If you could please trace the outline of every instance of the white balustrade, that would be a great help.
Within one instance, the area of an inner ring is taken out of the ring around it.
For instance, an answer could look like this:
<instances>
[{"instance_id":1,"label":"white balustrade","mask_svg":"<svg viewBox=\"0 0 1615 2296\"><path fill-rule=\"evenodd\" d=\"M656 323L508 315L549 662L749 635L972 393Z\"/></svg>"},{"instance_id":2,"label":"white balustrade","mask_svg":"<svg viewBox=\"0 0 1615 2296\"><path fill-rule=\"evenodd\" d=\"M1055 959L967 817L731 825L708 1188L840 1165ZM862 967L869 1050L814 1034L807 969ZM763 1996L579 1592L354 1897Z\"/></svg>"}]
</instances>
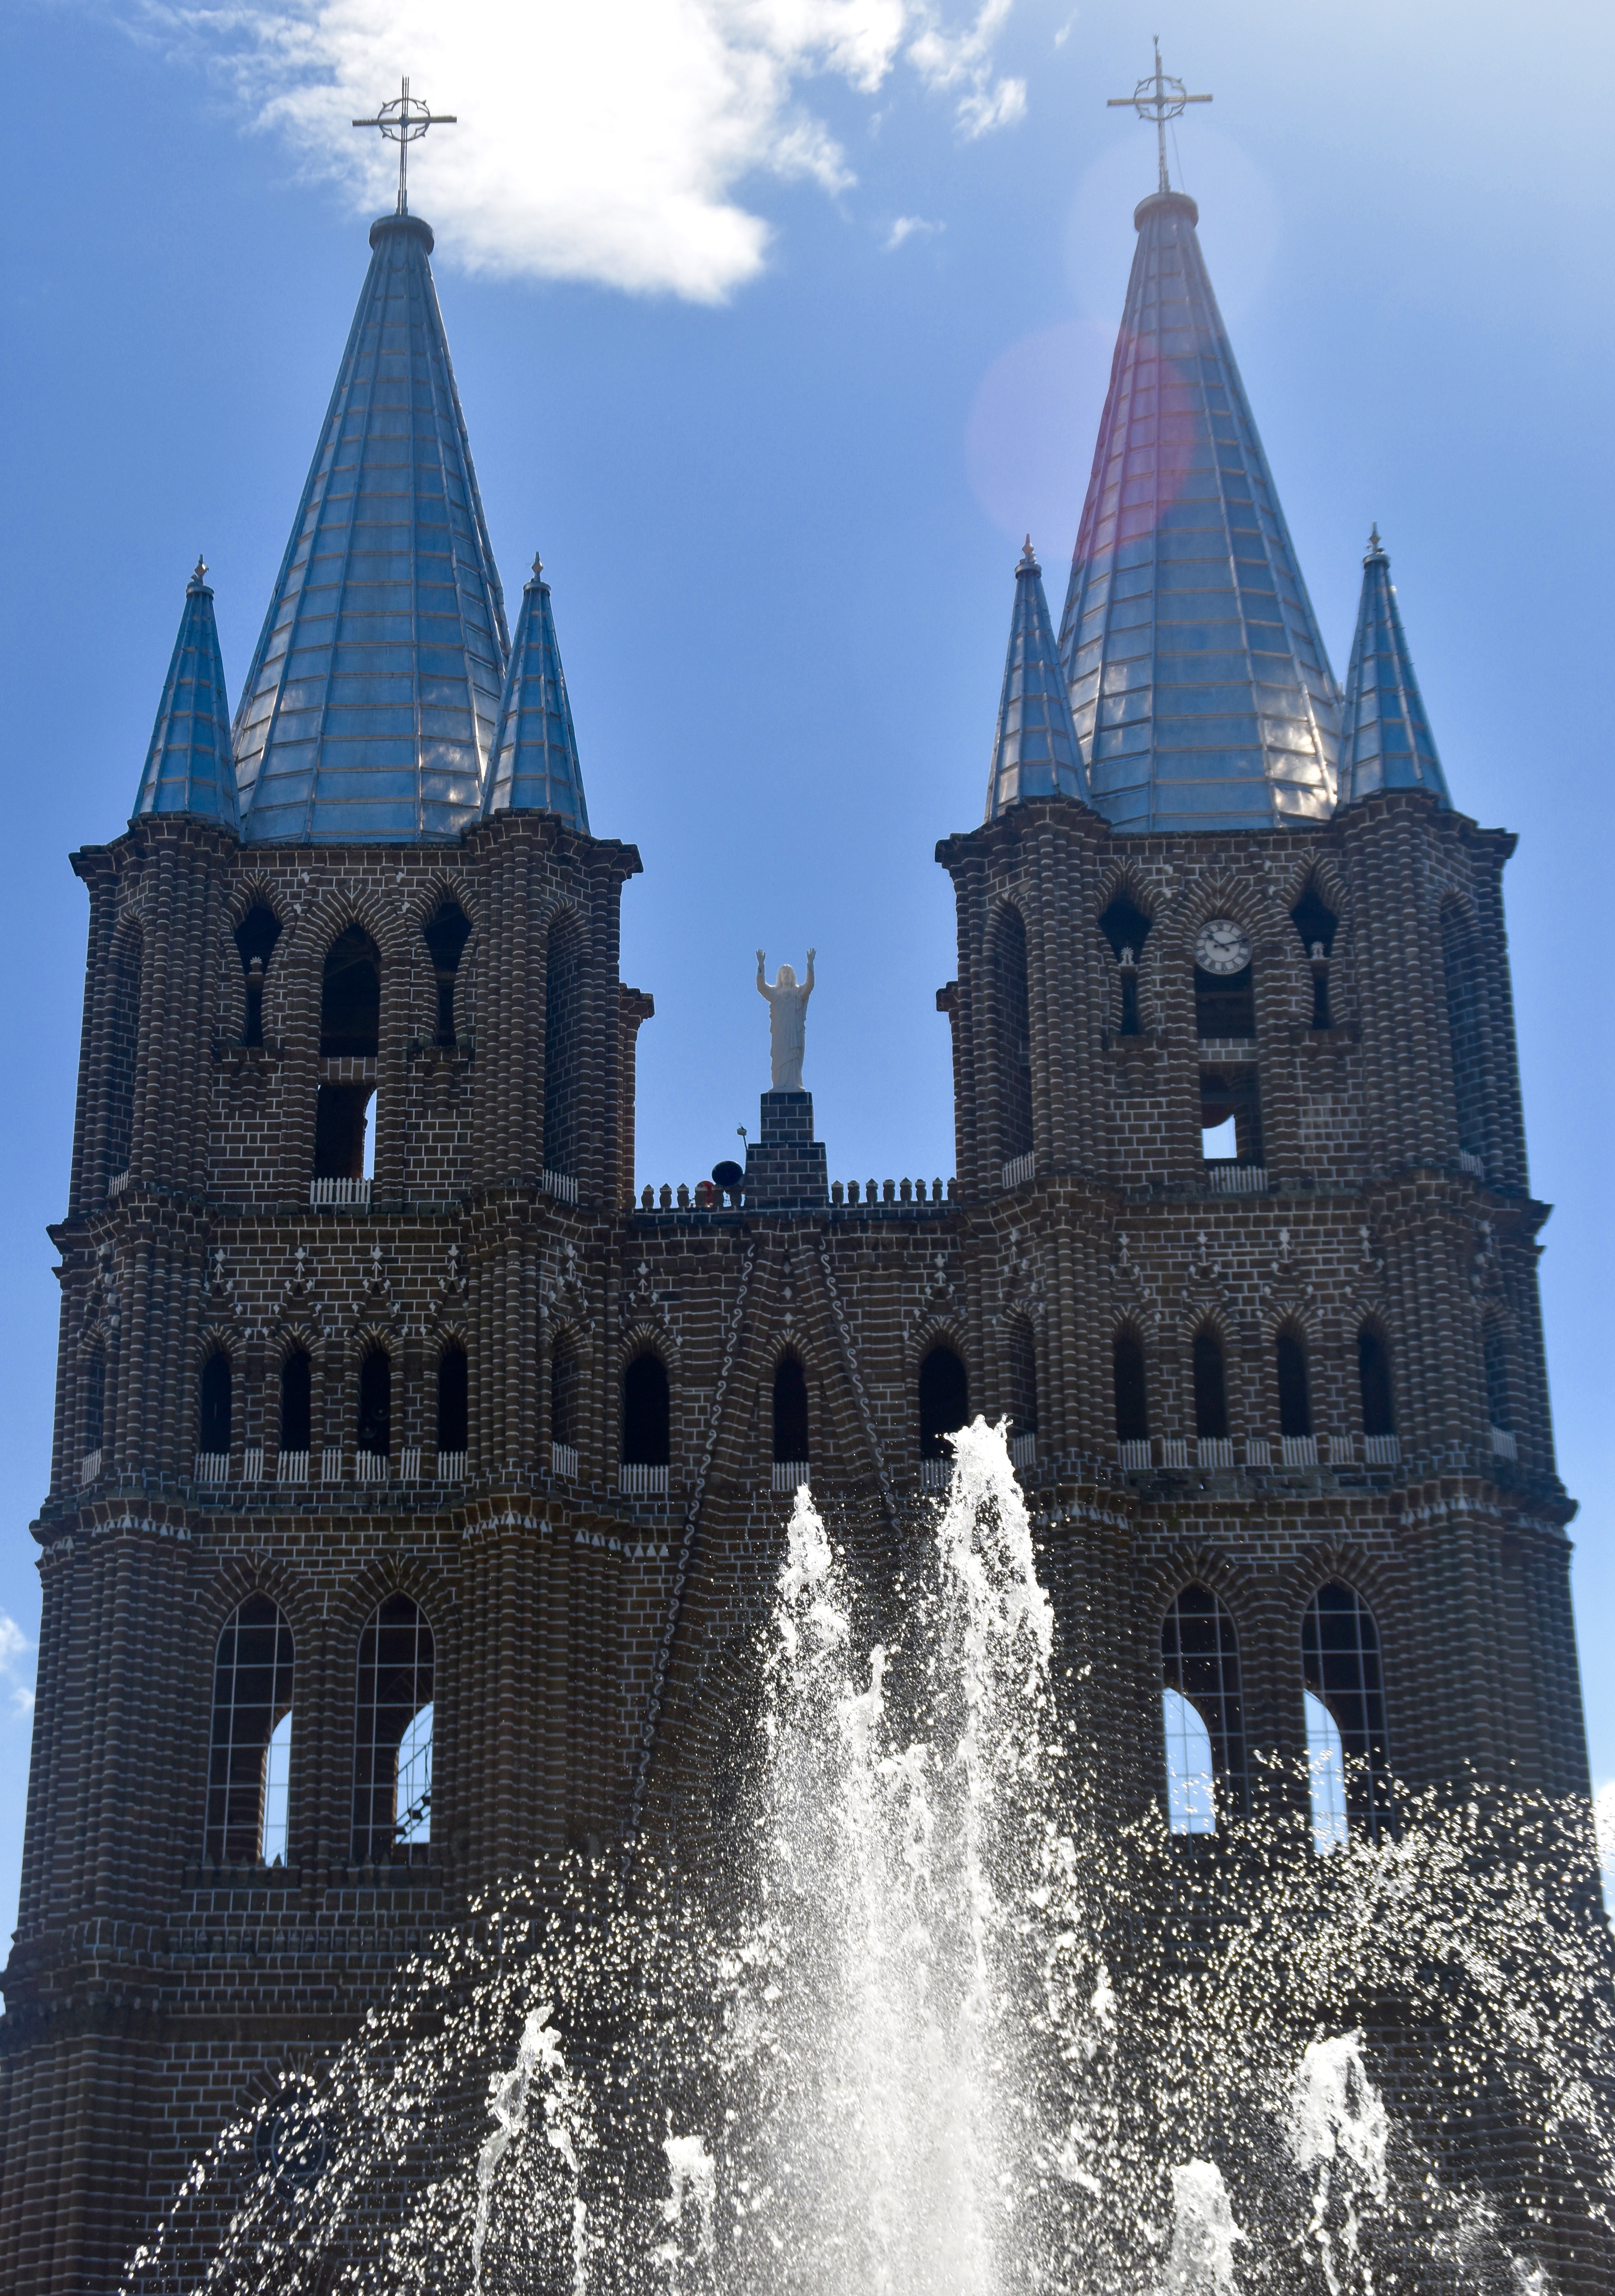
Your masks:
<instances>
[{"instance_id":1,"label":"white balustrade","mask_svg":"<svg viewBox=\"0 0 1615 2296\"><path fill-rule=\"evenodd\" d=\"M1248 1436L1245 1439L1245 1464L1248 1468L1267 1468L1272 1464L1270 1439Z\"/></svg>"},{"instance_id":2,"label":"white balustrade","mask_svg":"<svg viewBox=\"0 0 1615 2296\"><path fill-rule=\"evenodd\" d=\"M323 1177L312 1179L309 1185L309 1201L311 1206L331 1206L352 1209L369 1209L373 1182L369 1178Z\"/></svg>"},{"instance_id":3,"label":"white balustrade","mask_svg":"<svg viewBox=\"0 0 1615 2296\"><path fill-rule=\"evenodd\" d=\"M666 1464L658 1464L622 1462L619 1465L619 1491L621 1495L633 1497L664 1497L668 1495L669 1469Z\"/></svg>"},{"instance_id":4,"label":"white balustrade","mask_svg":"<svg viewBox=\"0 0 1615 2296\"><path fill-rule=\"evenodd\" d=\"M227 1481L229 1467L229 1453L211 1453L199 1452L194 1458L194 1480L199 1483L217 1484Z\"/></svg>"},{"instance_id":5,"label":"white balustrade","mask_svg":"<svg viewBox=\"0 0 1615 2296\"><path fill-rule=\"evenodd\" d=\"M1035 1464L1037 1450L1037 1438L1035 1432L1011 1436L1009 1451L1012 1466L1018 1470L1028 1468Z\"/></svg>"},{"instance_id":6,"label":"white balustrade","mask_svg":"<svg viewBox=\"0 0 1615 2296\"><path fill-rule=\"evenodd\" d=\"M1265 1167L1236 1163L1225 1163L1212 1161L1204 1166L1211 1193L1234 1194L1266 1192L1268 1185Z\"/></svg>"},{"instance_id":7,"label":"white balustrade","mask_svg":"<svg viewBox=\"0 0 1615 2296\"><path fill-rule=\"evenodd\" d=\"M775 1461L772 1463L772 1489L775 1493L793 1494L799 1486L810 1481L809 1462L804 1461Z\"/></svg>"},{"instance_id":8,"label":"white balustrade","mask_svg":"<svg viewBox=\"0 0 1615 2296\"><path fill-rule=\"evenodd\" d=\"M399 1456L399 1477L402 1481L418 1481L421 1477L422 1451L419 1446L402 1447Z\"/></svg>"},{"instance_id":9,"label":"white balustrade","mask_svg":"<svg viewBox=\"0 0 1615 2296\"><path fill-rule=\"evenodd\" d=\"M379 1482L388 1480L390 1464L387 1456L361 1449L355 1454L355 1479L361 1482Z\"/></svg>"},{"instance_id":10,"label":"white balustrade","mask_svg":"<svg viewBox=\"0 0 1615 2296\"><path fill-rule=\"evenodd\" d=\"M1517 1460L1517 1442L1514 1433L1493 1425L1490 1429L1490 1443L1492 1451L1495 1455L1512 1460Z\"/></svg>"},{"instance_id":11,"label":"white balustrade","mask_svg":"<svg viewBox=\"0 0 1615 2296\"><path fill-rule=\"evenodd\" d=\"M102 1451L100 1447L83 1455L80 1464L79 1480L81 1487L93 1483L99 1476L102 1469Z\"/></svg>"},{"instance_id":12,"label":"white balustrade","mask_svg":"<svg viewBox=\"0 0 1615 2296\"><path fill-rule=\"evenodd\" d=\"M1118 1463L1125 1471L1141 1471L1149 1469L1153 1464L1151 1441L1147 1439L1132 1439L1118 1442Z\"/></svg>"},{"instance_id":13,"label":"white balustrade","mask_svg":"<svg viewBox=\"0 0 1615 2296\"><path fill-rule=\"evenodd\" d=\"M306 1485L309 1480L310 1454L307 1449L299 1451L283 1451L277 1456L276 1482L283 1485Z\"/></svg>"},{"instance_id":14,"label":"white balustrade","mask_svg":"<svg viewBox=\"0 0 1615 2296\"><path fill-rule=\"evenodd\" d=\"M1199 1437L1196 1440L1197 1464L1203 1469L1230 1469L1234 1466L1233 1439L1228 1437L1218 1438Z\"/></svg>"},{"instance_id":15,"label":"white balustrade","mask_svg":"<svg viewBox=\"0 0 1615 2296\"><path fill-rule=\"evenodd\" d=\"M929 1490L946 1490L950 1484L954 1464L951 1458L926 1458L920 1462L920 1488Z\"/></svg>"},{"instance_id":16,"label":"white balustrade","mask_svg":"<svg viewBox=\"0 0 1615 2296\"><path fill-rule=\"evenodd\" d=\"M261 1445L244 1449L242 1460L242 1480L248 1483L257 1483L262 1480L263 1472L264 1454Z\"/></svg>"},{"instance_id":17,"label":"white balustrade","mask_svg":"<svg viewBox=\"0 0 1615 2296\"><path fill-rule=\"evenodd\" d=\"M333 1483L341 1480L341 1450L340 1445L324 1447L321 1456L321 1480L326 1483Z\"/></svg>"},{"instance_id":18,"label":"white balustrade","mask_svg":"<svg viewBox=\"0 0 1615 2296\"><path fill-rule=\"evenodd\" d=\"M1459 1161L1461 1168L1473 1177L1484 1180L1486 1177L1484 1161L1480 1156L1469 1150L1461 1149L1459 1152Z\"/></svg>"},{"instance_id":19,"label":"white balustrade","mask_svg":"<svg viewBox=\"0 0 1615 2296\"><path fill-rule=\"evenodd\" d=\"M107 1188L107 1201L114 1201L127 1190L130 1180L130 1170L127 1168L109 1178Z\"/></svg>"},{"instance_id":20,"label":"white balustrade","mask_svg":"<svg viewBox=\"0 0 1615 2296\"><path fill-rule=\"evenodd\" d=\"M579 1470L578 1446L553 1441L551 1445L551 1471L553 1475L562 1479L577 1480Z\"/></svg>"},{"instance_id":21,"label":"white balustrade","mask_svg":"<svg viewBox=\"0 0 1615 2296\"><path fill-rule=\"evenodd\" d=\"M441 1482L462 1482L465 1480L467 1454L463 1450L455 1452L439 1451L438 1456L438 1480Z\"/></svg>"},{"instance_id":22,"label":"white balustrade","mask_svg":"<svg viewBox=\"0 0 1615 2296\"><path fill-rule=\"evenodd\" d=\"M1365 1463L1369 1465L1394 1465L1400 1463L1399 1439L1396 1433L1377 1435L1365 1435L1364 1439Z\"/></svg>"},{"instance_id":23,"label":"white balustrade","mask_svg":"<svg viewBox=\"0 0 1615 2296\"><path fill-rule=\"evenodd\" d=\"M1318 1463L1317 1440L1316 1436L1280 1436L1283 1464L1286 1467L1300 1467L1316 1466Z\"/></svg>"},{"instance_id":24,"label":"white balustrade","mask_svg":"<svg viewBox=\"0 0 1615 2296\"><path fill-rule=\"evenodd\" d=\"M1032 1178L1035 1169L1035 1155L1029 1152L1001 1164L1001 1185L1005 1189L1012 1189Z\"/></svg>"},{"instance_id":25,"label":"white balustrade","mask_svg":"<svg viewBox=\"0 0 1615 2296\"><path fill-rule=\"evenodd\" d=\"M577 1177L566 1175L545 1168L543 1173L542 1184L545 1192L561 1201L576 1207L579 1199L579 1184Z\"/></svg>"},{"instance_id":26,"label":"white balustrade","mask_svg":"<svg viewBox=\"0 0 1615 2296\"><path fill-rule=\"evenodd\" d=\"M1187 1468L1189 1464L1187 1438L1163 1438L1161 1443L1161 1464L1168 1468Z\"/></svg>"}]
</instances>

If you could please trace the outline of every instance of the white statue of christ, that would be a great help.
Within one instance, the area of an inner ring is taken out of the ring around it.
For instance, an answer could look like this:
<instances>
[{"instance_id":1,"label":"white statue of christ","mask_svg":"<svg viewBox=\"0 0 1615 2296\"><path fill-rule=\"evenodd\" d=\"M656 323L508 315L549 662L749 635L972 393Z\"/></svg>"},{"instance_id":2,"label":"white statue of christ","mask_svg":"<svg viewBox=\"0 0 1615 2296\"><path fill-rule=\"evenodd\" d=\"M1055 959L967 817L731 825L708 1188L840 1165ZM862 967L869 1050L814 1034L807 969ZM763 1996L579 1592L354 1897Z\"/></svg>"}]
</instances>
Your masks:
<instances>
[{"instance_id":1,"label":"white statue of christ","mask_svg":"<svg viewBox=\"0 0 1615 2296\"><path fill-rule=\"evenodd\" d=\"M808 949L806 981L799 986L792 966L783 963L772 985L765 978L765 951L758 950L757 988L770 1004L772 1090L801 1093L805 1031L805 1008L814 987L815 949Z\"/></svg>"}]
</instances>

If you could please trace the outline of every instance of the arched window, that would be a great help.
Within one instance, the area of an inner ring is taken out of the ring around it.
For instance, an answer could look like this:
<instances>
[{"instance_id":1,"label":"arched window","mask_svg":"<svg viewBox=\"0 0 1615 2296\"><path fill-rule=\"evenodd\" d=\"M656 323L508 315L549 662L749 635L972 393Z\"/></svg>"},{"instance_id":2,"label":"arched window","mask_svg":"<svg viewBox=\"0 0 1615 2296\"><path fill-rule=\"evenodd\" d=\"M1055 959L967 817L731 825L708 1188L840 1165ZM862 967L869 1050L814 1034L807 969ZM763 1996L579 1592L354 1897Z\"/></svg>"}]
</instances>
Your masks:
<instances>
[{"instance_id":1,"label":"arched window","mask_svg":"<svg viewBox=\"0 0 1615 2296\"><path fill-rule=\"evenodd\" d=\"M141 1000L143 943L139 930L127 923L120 932L113 952L106 1062L106 1098L107 1118L106 1176L109 1181L130 1168Z\"/></svg>"},{"instance_id":2,"label":"arched window","mask_svg":"<svg viewBox=\"0 0 1615 2296\"><path fill-rule=\"evenodd\" d=\"M458 968L471 930L470 922L456 902L446 899L422 931L432 962L436 988L435 1043L441 1047L453 1047L456 1045L455 989Z\"/></svg>"},{"instance_id":3,"label":"arched window","mask_svg":"<svg viewBox=\"0 0 1615 2296\"><path fill-rule=\"evenodd\" d=\"M357 1449L374 1458L385 1459L390 1456L391 1364L386 1349L374 1345L366 1351L360 1366L357 1436Z\"/></svg>"},{"instance_id":4,"label":"arched window","mask_svg":"<svg viewBox=\"0 0 1615 2296\"><path fill-rule=\"evenodd\" d=\"M291 1629L275 1603L260 1594L243 1601L225 1626L217 1644L204 1853L212 1863L255 1865L285 1859L285 1794L293 1689L293 1644ZM271 1765L271 1740L275 1742L276 1760Z\"/></svg>"},{"instance_id":5,"label":"arched window","mask_svg":"<svg viewBox=\"0 0 1615 2296\"><path fill-rule=\"evenodd\" d=\"M244 1046L256 1046L263 1043L262 999L267 966L282 931L281 922L266 903L258 900L247 912L235 929L234 937L240 958L245 984L245 1005L242 1041Z\"/></svg>"},{"instance_id":6,"label":"arched window","mask_svg":"<svg viewBox=\"0 0 1615 2296\"><path fill-rule=\"evenodd\" d=\"M805 1464L810 1460L808 1388L802 1365L793 1354L783 1355L775 1367L773 1387L773 1459L776 1462Z\"/></svg>"},{"instance_id":7,"label":"arched window","mask_svg":"<svg viewBox=\"0 0 1615 2296\"><path fill-rule=\"evenodd\" d=\"M1007 902L999 909L993 931L991 971L994 996L998 1099L998 1154L1005 1162L1029 1152L1033 1146L1027 939L1024 922L1018 909Z\"/></svg>"},{"instance_id":8,"label":"arched window","mask_svg":"<svg viewBox=\"0 0 1615 2296\"><path fill-rule=\"evenodd\" d=\"M1197 1034L1201 1039L1253 1039L1257 1035L1252 964L1249 961L1233 973L1209 972L1197 963L1193 972Z\"/></svg>"},{"instance_id":9,"label":"arched window","mask_svg":"<svg viewBox=\"0 0 1615 2296\"><path fill-rule=\"evenodd\" d=\"M1483 996L1479 940L1472 921L1455 900L1443 903L1440 918L1446 998L1459 1149L1484 1161L1488 1149L1486 1111Z\"/></svg>"},{"instance_id":10,"label":"arched window","mask_svg":"<svg viewBox=\"0 0 1615 2296\"><path fill-rule=\"evenodd\" d=\"M84 1360L82 1374L82 1451L86 1456L100 1453L103 1447L105 1412L105 1357L103 1349L96 1344Z\"/></svg>"},{"instance_id":11,"label":"arched window","mask_svg":"<svg viewBox=\"0 0 1615 2296\"><path fill-rule=\"evenodd\" d=\"M1506 1337L1502 1324L1494 1319L1487 1322L1483 1330L1483 1363L1488 1414L1491 1425L1501 1431L1513 1432L1513 1414L1510 1398L1509 1357Z\"/></svg>"},{"instance_id":12,"label":"arched window","mask_svg":"<svg viewBox=\"0 0 1615 2296\"><path fill-rule=\"evenodd\" d=\"M316 1095L314 1177L358 1179L365 1177L373 1160L370 1150L370 1111L374 1089L366 1084L320 1083Z\"/></svg>"},{"instance_id":13,"label":"arched window","mask_svg":"<svg viewBox=\"0 0 1615 2296\"><path fill-rule=\"evenodd\" d=\"M558 1174L577 1177L580 1158L583 1038L584 934L576 914L565 910L553 920L548 933L545 975L544 1168Z\"/></svg>"},{"instance_id":14,"label":"arched window","mask_svg":"<svg viewBox=\"0 0 1615 2296\"><path fill-rule=\"evenodd\" d=\"M579 1438L580 1413L580 1366L576 1350L567 1339L557 1340L552 1354L550 1381L550 1423L552 1442L576 1449Z\"/></svg>"},{"instance_id":15,"label":"arched window","mask_svg":"<svg viewBox=\"0 0 1615 2296\"><path fill-rule=\"evenodd\" d=\"M1291 914L1312 968L1313 1005L1310 1026L1318 1030L1332 1027L1329 964L1339 919L1324 899L1315 875L1309 875L1301 897Z\"/></svg>"},{"instance_id":16,"label":"arched window","mask_svg":"<svg viewBox=\"0 0 1615 2296\"><path fill-rule=\"evenodd\" d=\"M351 1857L358 1865L385 1861L396 1847L430 1840L431 1729L434 1697L435 1644L431 1628L417 1604L407 1595L397 1593L382 1602L365 1626L359 1640Z\"/></svg>"},{"instance_id":17,"label":"arched window","mask_svg":"<svg viewBox=\"0 0 1615 2296\"><path fill-rule=\"evenodd\" d=\"M921 1458L936 1460L952 1456L944 1438L966 1425L969 1414L967 1374L961 1357L950 1346L939 1343L927 1353L920 1367L918 1388Z\"/></svg>"},{"instance_id":18,"label":"arched window","mask_svg":"<svg viewBox=\"0 0 1615 2296\"><path fill-rule=\"evenodd\" d=\"M323 980L320 1053L322 1058L359 1058L377 1056L379 1043L381 986L381 955L375 943L361 925L352 923L334 940L325 958Z\"/></svg>"},{"instance_id":19,"label":"arched window","mask_svg":"<svg viewBox=\"0 0 1615 2296\"><path fill-rule=\"evenodd\" d=\"M1168 1607L1161 1627L1162 1694L1169 1827L1174 1833L1215 1832L1218 1805L1229 1815L1243 1810L1246 1793L1246 1751L1236 1632L1231 1614L1209 1589L1194 1583L1182 1589Z\"/></svg>"},{"instance_id":20,"label":"arched window","mask_svg":"<svg viewBox=\"0 0 1615 2296\"><path fill-rule=\"evenodd\" d=\"M1315 1843L1321 1850L1333 1845L1338 1812L1377 1839L1389 1814L1389 1774L1379 1635L1373 1619L1355 1591L1333 1580L1318 1588L1303 1617L1301 1641L1305 1689L1322 1713L1308 1712L1308 1755L1311 1767Z\"/></svg>"},{"instance_id":21,"label":"arched window","mask_svg":"<svg viewBox=\"0 0 1615 2296\"><path fill-rule=\"evenodd\" d=\"M1152 921L1126 890L1118 892L1098 921L1118 964L1121 989L1119 1034L1130 1037L1140 1033L1138 994L1138 966Z\"/></svg>"},{"instance_id":22,"label":"arched window","mask_svg":"<svg viewBox=\"0 0 1615 2296\"><path fill-rule=\"evenodd\" d=\"M1204 1324L1194 1334L1192 1352L1196 1436L1202 1439L1226 1439L1228 1433L1228 1423L1225 1356L1221 1336L1213 1325Z\"/></svg>"},{"instance_id":23,"label":"arched window","mask_svg":"<svg viewBox=\"0 0 1615 2296\"><path fill-rule=\"evenodd\" d=\"M1009 1319L1005 1328L1004 1348L1004 1406L1012 1423L1011 1438L1036 1439L1038 1431L1038 1398L1035 1338L1031 1326L1026 1318L1017 1315Z\"/></svg>"},{"instance_id":24,"label":"arched window","mask_svg":"<svg viewBox=\"0 0 1615 2296\"><path fill-rule=\"evenodd\" d=\"M1308 1352L1303 1335L1292 1326L1284 1326L1276 1336L1275 1357L1281 1436L1304 1439L1312 1433Z\"/></svg>"},{"instance_id":25,"label":"arched window","mask_svg":"<svg viewBox=\"0 0 1615 2296\"><path fill-rule=\"evenodd\" d=\"M437 1395L437 1446L440 1454L464 1454L468 1447L469 1414L468 1359L464 1348L455 1342L445 1347L438 1362Z\"/></svg>"},{"instance_id":26,"label":"arched window","mask_svg":"<svg viewBox=\"0 0 1615 2296\"><path fill-rule=\"evenodd\" d=\"M1113 1387L1116 1434L1119 1442L1148 1441L1150 1434L1144 1348L1137 1333L1126 1326L1116 1333L1113 1342Z\"/></svg>"},{"instance_id":27,"label":"arched window","mask_svg":"<svg viewBox=\"0 0 1615 2296\"><path fill-rule=\"evenodd\" d=\"M197 1450L215 1457L227 1456L231 1447L232 1424L232 1372L229 1356L220 1348L210 1354L202 1367L200 1382Z\"/></svg>"},{"instance_id":28,"label":"arched window","mask_svg":"<svg viewBox=\"0 0 1615 2296\"><path fill-rule=\"evenodd\" d=\"M281 1365L279 1448L282 1455L307 1455L311 1447L312 1366L308 1353L299 1347L288 1353Z\"/></svg>"},{"instance_id":29,"label":"arched window","mask_svg":"<svg viewBox=\"0 0 1615 2296\"><path fill-rule=\"evenodd\" d=\"M654 1351L647 1349L635 1356L627 1367L623 1379L622 1461L628 1464L667 1466L670 1458L670 1409L668 1381L665 1365Z\"/></svg>"},{"instance_id":30,"label":"arched window","mask_svg":"<svg viewBox=\"0 0 1615 2296\"><path fill-rule=\"evenodd\" d=\"M1381 1335L1371 1325L1365 1324L1358 1332L1357 1346L1362 1431L1367 1437L1387 1437L1396 1433L1389 1349Z\"/></svg>"}]
</instances>

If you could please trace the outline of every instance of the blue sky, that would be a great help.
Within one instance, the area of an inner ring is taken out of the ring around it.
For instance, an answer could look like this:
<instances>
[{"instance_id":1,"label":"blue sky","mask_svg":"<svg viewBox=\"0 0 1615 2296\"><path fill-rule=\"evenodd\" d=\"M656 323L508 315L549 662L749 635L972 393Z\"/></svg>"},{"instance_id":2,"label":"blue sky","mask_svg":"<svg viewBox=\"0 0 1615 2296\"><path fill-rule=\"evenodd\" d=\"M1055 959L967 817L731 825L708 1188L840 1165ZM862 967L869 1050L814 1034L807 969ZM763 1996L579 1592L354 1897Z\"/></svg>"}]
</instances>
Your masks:
<instances>
[{"instance_id":1,"label":"blue sky","mask_svg":"<svg viewBox=\"0 0 1615 2296\"><path fill-rule=\"evenodd\" d=\"M385 159L343 123L396 90L399 71L461 125L432 133L413 172L413 205L438 228L437 274L488 514L512 604L536 546L550 571L594 828L637 842L646 871L626 892L624 972L658 1002L640 1040L640 1177L694 1181L755 1121L767 1044L751 955L820 954L808 1072L833 1175L952 1170L947 1041L932 993L952 973L950 901L933 842L979 817L1021 533L1033 531L1058 611L1133 242L1131 206L1153 183L1152 136L1104 98L1131 90L1160 28L1167 65L1216 96L1178 129L1182 178L1201 203L1201 238L1337 672L1344 670L1366 528L1379 520L1455 801L1521 836L1506 886L1535 1190L1554 1204L1542 1269L1562 1472L1581 1501L1575 1568L1595 1776L1615 1775L1611 1484L1608 898L1612 337L1607 132L1585 109L1615 67L1611 12L1568 4L1129 5L995 0L979 13L889 0L628 0L608 12L545 0L348 0L218 11L12 0L3 223L7 529L0 633L12 865L0 1236L9 1310L0 1334L0 1928L14 1906L38 1596L29 1525L45 1486L56 1307L45 1224L64 1204L86 912L67 852L117 834L130 806L191 563L207 554L233 694L254 641L365 269L366 217L389 203Z\"/></svg>"}]
</instances>

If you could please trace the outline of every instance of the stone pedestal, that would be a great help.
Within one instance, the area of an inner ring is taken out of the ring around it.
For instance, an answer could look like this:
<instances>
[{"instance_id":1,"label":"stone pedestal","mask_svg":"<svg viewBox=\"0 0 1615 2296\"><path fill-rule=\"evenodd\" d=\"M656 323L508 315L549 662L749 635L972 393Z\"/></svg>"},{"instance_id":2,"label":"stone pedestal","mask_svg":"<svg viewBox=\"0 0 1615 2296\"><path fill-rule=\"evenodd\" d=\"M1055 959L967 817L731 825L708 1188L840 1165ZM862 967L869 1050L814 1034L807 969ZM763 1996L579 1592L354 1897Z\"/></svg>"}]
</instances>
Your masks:
<instances>
[{"instance_id":1,"label":"stone pedestal","mask_svg":"<svg viewBox=\"0 0 1615 2296\"><path fill-rule=\"evenodd\" d=\"M828 1200L825 1148L814 1139L812 1096L807 1092L770 1091L761 1095L761 1138L748 1143L743 1197L748 1209L791 1209L824 1205Z\"/></svg>"}]
</instances>

